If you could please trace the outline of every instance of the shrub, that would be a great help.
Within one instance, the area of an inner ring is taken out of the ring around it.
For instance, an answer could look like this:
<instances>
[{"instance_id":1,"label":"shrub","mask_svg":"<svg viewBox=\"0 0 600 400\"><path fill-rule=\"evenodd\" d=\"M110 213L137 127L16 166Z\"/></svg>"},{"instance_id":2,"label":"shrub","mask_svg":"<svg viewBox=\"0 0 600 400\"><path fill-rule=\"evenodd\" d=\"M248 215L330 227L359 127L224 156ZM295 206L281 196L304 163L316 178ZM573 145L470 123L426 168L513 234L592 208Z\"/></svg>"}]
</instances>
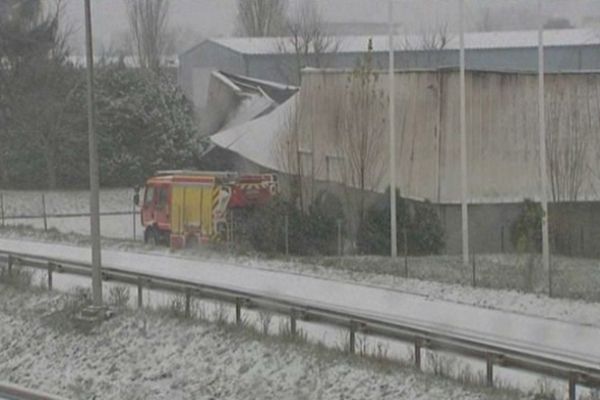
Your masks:
<instances>
[{"instance_id":1,"label":"shrub","mask_svg":"<svg viewBox=\"0 0 600 400\"><path fill-rule=\"evenodd\" d=\"M540 204L527 199L523 203L521 212L517 218L513 223L511 227L511 242L519 252L526 252L541 251L541 233L542 221L544 214Z\"/></svg>"},{"instance_id":2,"label":"shrub","mask_svg":"<svg viewBox=\"0 0 600 400\"><path fill-rule=\"evenodd\" d=\"M328 194L321 194L309 208L308 212L304 212L285 199L280 197L272 200L268 205L247 210L240 210L239 214L240 226L239 233L242 239L250 243L255 250L269 254L286 253L286 216L288 225L287 229L289 253L296 255L329 254L335 252L337 236L337 219L343 217L341 202L335 196Z\"/></svg>"},{"instance_id":3,"label":"shrub","mask_svg":"<svg viewBox=\"0 0 600 400\"><path fill-rule=\"evenodd\" d=\"M439 254L444 246L443 228L437 212L429 202L417 203L410 203L401 197L398 191L396 204L397 212L397 226L398 230L397 241L398 248L401 253L405 246L405 239L404 230L406 230L407 246L408 253L412 255L431 254ZM360 222L357 237L357 246L360 253L367 254L389 255L390 251L390 212L389 201L379 201L372 205L367 211L365 219ZM386 198L389 198L389 188L386 192Z\"/></svg>"},{"instance_id":4,"label":"shrub","mask_svg":"<svg viewBox=\"0 0 600 400\"><path fill-rule=\"evenodd\" d=\"M414 216L410 221L408 231L409 248L413 254L436 254L440 253L444 246L443 230L441 226L441 222L438 214L429 201L422 203L416 203L414 206Z\"/></svg>"},{"instance_id":5,"label":"shrub","mask_svg":"<svg viewBox=\"0 0 600 400\"><path fill-rule=\"evenodd\" d=\"M328 192L321 192L309 208L309 212L306 217L308 225L307 238L309 248L309 252L324 255L336 254L337 250L337 229L338 221L344 221L343 207L342 203L338 197Z\"/></svg>"}]
</instances>

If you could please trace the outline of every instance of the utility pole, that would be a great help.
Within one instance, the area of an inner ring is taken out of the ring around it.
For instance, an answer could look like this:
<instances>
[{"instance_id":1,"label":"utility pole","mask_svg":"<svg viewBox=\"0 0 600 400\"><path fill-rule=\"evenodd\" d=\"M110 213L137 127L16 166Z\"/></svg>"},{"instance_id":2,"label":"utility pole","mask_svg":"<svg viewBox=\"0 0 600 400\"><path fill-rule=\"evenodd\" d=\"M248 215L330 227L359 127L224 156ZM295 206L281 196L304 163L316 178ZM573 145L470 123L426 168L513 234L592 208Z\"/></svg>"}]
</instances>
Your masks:
<instances>
[{"instance_id":1,"label":"utility pole","mask_svg":"<svg viewBox=\"0 0 600 400\"><path fill-rule=\"evenodd\" d=\"M539 85L538 100L540 155L539 159L540 165L540 200L543 212L542 223L542 255L544 271L548 274L549 286L549 293L551 296L551 279L549 247L548 218L547 187L546 143L545 105L544 96L545 98L544 75L545 69L544 60L543 9L542 4L542 0L538 0L538 79Z\"/></svg>"},{"instance_id":2,"label":"utility pole","mask_svg":"<svg viewBox=\"0 0 600 400\"><path fill-rule=\"evenodd\" d=\"M461 204L462 226L462 248L463 262L465 266L469 267L469 237L468 214L468 204L467 157L466 111L465 69L465 54L464 31L464 0L459 0L459 6L460 43L460 142L461 176Z\"/></svg>"},{"instance_id":3,"label":"utility pole","mask_svg":"<svg viewBox=\"0 0 600 400\"><path fill-rule=\"evenodd\" d=\"M90 218L92 250L92 289L93 305L97 307L102 307L101 253L100 234L99 205L99 174L97 144L97 140L94 127L94 96L93 65L92 28L90 0L84 0L85 7L86 41L87 75L87 84L88 88L87 99L88 112L89 158L90 192Z\"/></svg>"},{"instance_id":4,"label":"utility pole","mask_svg":"<svg viewBox=\"0 0 600 400\"><path fill-rule=\"evenodd\" d=\"M390 214L391 230L390 234L391 246L391 257L397 258L397 225L396 192L396 155L395 120L395 75L394 42L394 37L395 31L394 27L393 6L393 0L389 0L389 7L388 11L389 23L389 110L390 136L389 140L390 158Z\"/></svg>"}]
</instances>

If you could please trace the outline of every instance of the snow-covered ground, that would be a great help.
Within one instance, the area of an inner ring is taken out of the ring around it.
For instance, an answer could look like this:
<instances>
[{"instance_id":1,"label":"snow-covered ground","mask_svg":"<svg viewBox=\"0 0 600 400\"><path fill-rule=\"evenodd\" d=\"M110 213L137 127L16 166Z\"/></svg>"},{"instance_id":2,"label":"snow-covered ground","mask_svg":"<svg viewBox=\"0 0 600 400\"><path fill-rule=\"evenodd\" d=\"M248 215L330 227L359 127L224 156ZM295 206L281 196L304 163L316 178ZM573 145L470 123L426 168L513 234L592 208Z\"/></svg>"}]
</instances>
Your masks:
<instances>
[{"instance_id":1,"label":"snow-covered ground","mask_svg":"<svg viewBox=\"0 0 600 400\"><path fill-rule=\"evenodd\" d=\"M13 216L42 216L45 202L46 215L89 213L89 191L75 190L71 191L1 191L6 226L29 225L42 230L45 224L42 218L15 219L7 218ZM134 224L135 222L135 237L139 239L143 238L139 214L134 223L133 215L101 216L101 227L102 235L106 237L124 239L132 239L134 235ZM122 188L124 189L102 189L100 197L100 212L133 212L133 189ZM64 233L75 233L85 235L89 234L90 230L89 217L79 217L57 218L48 217L47 222L48 229L54 229ZM44 202L41 200L44 195Z\"/></svg>"},{"instance_id":2,"label":"snow-covered ground","mask_svg":"<svg viewBox=\"0 0 600 400\"><path fill-rule=\"evenodd\" d=\"M196 322L184 322L156 312L137 313L126 311L109 320L89 336L64 326L60 321L68 316L61 312L72 299L64 294L23 291L0 285L0 379L76 399L252 399L457 399L500 399L533 398L505 392L463 388L460 384L381 362L366 362L310 345L290 343L284 339L255 335L248 331Z\"/></svg>"},{"instance_id":3,"label":"snow-covered ground","mask_svg":"<svg viewBox=\"0 0 600 400\"><path fill-rule=\"evenodd\" d=\"M216 286L263 296L270 296L280 300L299 302L309 307L323 307L360 316L375 317L385 321L406 323L436 332L458 335L493 345L578 363L583 366L596 366L600 356L597 340L600 335L600 326L591 326L523 315L433 299L392 290L280 272L256 269L251 271L242 266L220 262L194 260L158 255L150 255L108 250L103 252L103 261L106 266L120 270ZM72 246L0 239L0 248L11 251L71 260L77 262L90 262L90 250Z\"/></svg>"}]
</instances>

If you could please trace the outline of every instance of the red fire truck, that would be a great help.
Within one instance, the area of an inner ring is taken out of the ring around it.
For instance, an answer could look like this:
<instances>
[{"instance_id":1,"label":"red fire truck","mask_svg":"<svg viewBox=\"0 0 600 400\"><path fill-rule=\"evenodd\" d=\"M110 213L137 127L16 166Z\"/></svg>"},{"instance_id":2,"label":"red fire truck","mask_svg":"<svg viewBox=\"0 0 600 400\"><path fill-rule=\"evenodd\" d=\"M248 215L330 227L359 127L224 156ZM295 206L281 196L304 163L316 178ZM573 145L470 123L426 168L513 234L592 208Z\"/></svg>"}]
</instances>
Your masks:
<instances>
[{"instance_id":1,"label":"red fire truck","mask_svg":"<svg viewBox=\"0 0 600 400\"><path fill-rule=\"evenodd\" d=\"M176 171L161 171L146 181L144 194L141 205L141 223L145 227L144 238L147 243L169 242L172 249L182 248L226 238L230 225L228 216L233 209L266 205L278 191L277 176L272 174L241 175L230 172Z\"/></svg>"}]
</instances>

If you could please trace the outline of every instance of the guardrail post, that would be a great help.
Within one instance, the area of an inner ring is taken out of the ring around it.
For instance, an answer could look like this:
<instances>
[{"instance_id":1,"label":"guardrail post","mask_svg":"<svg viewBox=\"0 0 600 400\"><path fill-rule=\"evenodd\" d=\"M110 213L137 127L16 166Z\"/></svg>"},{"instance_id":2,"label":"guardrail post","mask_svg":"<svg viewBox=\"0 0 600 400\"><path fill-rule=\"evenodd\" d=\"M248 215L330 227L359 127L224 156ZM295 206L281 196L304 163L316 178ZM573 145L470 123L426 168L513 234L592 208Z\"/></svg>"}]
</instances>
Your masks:
<instances>
[{"instance_id":1,"label":"guardrail post","mask_svg":"<svg viewBox=\"0 0 600 400\"><path fill-rule=\"evenodd\" d=\"M486 360L486 382L488 387L493 387L493 358L489 355Z\"/></svg>"},{"instance_id":2,"label":"guardrail post","mask_svg":"<svg viewBox=\"0 0 600 400\"><path fill-rule=\"evenodd\" d=\"M237 325L241 325L242 320L241 315L242 301L239 297L238 299L237 297L235 307L236 305L236 323Z\"/></svg>"},{"instance_id":3,"label":"guardrail post","mask_svg":"<svg viewBox=\"0 0 600 400\"><path fill-rule=\"evenodd\" d=\"M137 304L139 309L141 309L143 306L143 292L142 279L140 278L138 278L137 289Z\"/></svg>"},{"instance_id":4,"label":"guardrail post","mask_svg":"<svg viewBox=\"0 0 600 400\"><path fill-rule=\"evenodd\" d=\"M576 386L577 380L576 376L571 376L569 379L569 400L576 400Z\"/></svg>"},{"instance_id":5,"label":"guardrail post","mask_svg":"<svg viewBox=\"0 0 600 400\"><path fill-rule=\"evenodd\" d=\"M43 215L44 231L47 231L47 218L46 209L45 194L42 193L42 209Z\"/></svg>"},{"instance_id":6,"label":"guardrail post","mask_svg":"<svg viewBox=\"0 0 600 400\"><path fill-rule=\"evenodd\" d=\"M296 336L297 330L297 324L295 312L293 309L290 316L290 333L292 336Z\"/></svg>"},{"instance_id":7,"label":"guardrail post","mask_svg":"<svg viewBox=\"0 0 600 400\"><path fill-rule=\"evenodd\" d=\"M186 289L185 296L185 316L186 318L190 318L191 314L190 305L191 307L191 294L189 289Z\"/></svg>"},{"instance_id":8,"label":"guardrail post","mask_svg":"<svg viewBox=\"0 0 600 400\"><path fill-rule=\"evenodd\" d=\"M421 348L422 344L421 339L417 338L415 341L414 348L414 352L415 366L417 369L421 369Z\"/></svg>"},{"instance_id":9,"label":"guardrail post","mask_svg":"<svg viewBox=\"0 0 600 400\"><path fill-rule=\"evenodd\" d=\"M352 323L350 327L349 338L349 352L350 354L354 354L355 352L356 334L356 330L354 324Z\"/></svg>"},{"instance_id":10,"label":"guardrail post","mask_svg":"<svg viewBox=\"0 0 600 400\"><path fill-rule=\"evenodd\" d=\"M53 287L53 278L52 274L53 274L54 265L52 262L48 262L47 274L48 274L47 278L48 286L48 290L51 291Z\"/></svg>"}]
</instances>

